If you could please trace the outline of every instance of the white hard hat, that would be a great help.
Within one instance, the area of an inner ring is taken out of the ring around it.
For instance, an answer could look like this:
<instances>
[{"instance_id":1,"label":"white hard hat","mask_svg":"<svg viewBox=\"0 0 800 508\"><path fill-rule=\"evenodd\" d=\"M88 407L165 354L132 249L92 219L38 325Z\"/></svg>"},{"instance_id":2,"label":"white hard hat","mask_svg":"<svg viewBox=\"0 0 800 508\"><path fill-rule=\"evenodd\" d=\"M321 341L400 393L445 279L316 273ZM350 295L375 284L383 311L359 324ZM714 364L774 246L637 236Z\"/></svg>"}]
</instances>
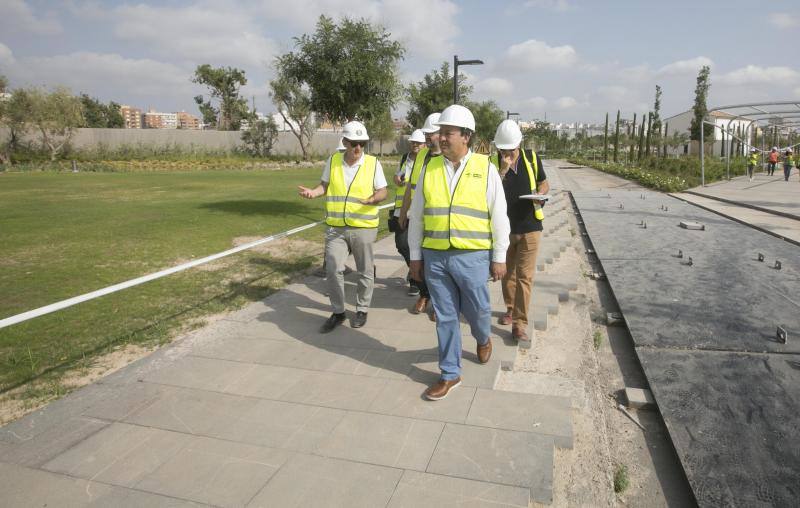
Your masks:
<instances>
[{"instance_id":1,"label":"white hard hat","mask_svg":"<svg viewBox=\"0 0 800 508\"><path fill-rule=\"evenodd\" d=\"M773 151L777 151L778 148L775 146L773 146L772 149Z\"/></svg>"},{"instance_id":2,"label":"white hard hat","mask_svg":"<svg viewBox=\"0 0 800 508\"><path fill-rule=\"evenodd\" d=\"M507 150L512 150L520 146L523 136L518 124L514 121L508 119L501 122L497 128L494 139L494 144L498 149Z\"/></svg>"},{"instance_id":3,"label":"white hard hat","mask_svg":"<svg viewBox=\"0 0 800 508\"><path fill-rule=\"evenodd\" d=\"M758 151L757 150L756 148L752 148L751 151L752 152L754 153Z\"/></svg>"},{"instance_id":4,"label":"white hard hat","mask_svg":"<svg viewBox=\"0 0 800 508\"><path fill-rule=\"evenodd\" d=\"M352 121L345 124L343 128L343 138L353 141L365 141L369 140L369 138L366 127L360 122L356 121Z\"/></svg>"},{"instance_id":5,"label":"white hard hat","mask_svg":"<svg viewBox=\"0 0 800 508\"><path fill-rule=\"evenodd\" d=\"M425 137L423 132L421 129L417 129L412 132L412 135L407 139L411 142L424 143L425 141Z\"/></svg>"},{"instance_id":6,"label":"white hard hat","mask_svg":"<svg viewBox=\"0 0 800 508\"><path fill-rule=\"evenodd\" d=\"M337 148L337 151L345 151L346 149L346 148L343 143L343 138L340 138Z\"/></svg>"},{"instance_id":7,"label":"white hard hat","mask_svg":"<svg viewBox=\"0 0 800 508\"><path fill-rule=\"evenodd\" d=\"M438 122L441 115L438 111L429 115L428 115L421 130L425 134L430 134L439 131L439 127L435 123Z\"/></svg>"},{"instance_id":8,"label":"white hard hat","mask_svg":"<svg viewBox=\"0 0 800 508\"><path fill-rule=\"evenodd\" d=\"M475 120L473 115L469 109L463 106L455 104L444 109L439 119L436 123L437 126L447 125L466 128L474 132L475 128Z\"/></svg>"}]
</instances>

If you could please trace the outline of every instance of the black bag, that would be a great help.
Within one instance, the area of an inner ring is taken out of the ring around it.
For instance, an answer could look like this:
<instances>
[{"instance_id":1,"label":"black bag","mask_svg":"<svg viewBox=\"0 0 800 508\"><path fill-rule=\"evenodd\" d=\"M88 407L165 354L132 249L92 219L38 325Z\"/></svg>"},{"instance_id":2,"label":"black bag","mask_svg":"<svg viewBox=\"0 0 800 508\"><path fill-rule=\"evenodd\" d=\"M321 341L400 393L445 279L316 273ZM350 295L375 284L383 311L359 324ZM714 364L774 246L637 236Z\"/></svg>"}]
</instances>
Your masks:
<instances>
[{"instance_id":1,"label":"black bag","mask_svg":"<svg viewBox=\"0 0 800 508\"><path fill-rule=\"evenodd\" d=\"M388 222L388 228L390 232L395 233L402 230L401 226L400 228L399 218L394 215L394 208L390 210Z\"/></svg>"}]
</instances>

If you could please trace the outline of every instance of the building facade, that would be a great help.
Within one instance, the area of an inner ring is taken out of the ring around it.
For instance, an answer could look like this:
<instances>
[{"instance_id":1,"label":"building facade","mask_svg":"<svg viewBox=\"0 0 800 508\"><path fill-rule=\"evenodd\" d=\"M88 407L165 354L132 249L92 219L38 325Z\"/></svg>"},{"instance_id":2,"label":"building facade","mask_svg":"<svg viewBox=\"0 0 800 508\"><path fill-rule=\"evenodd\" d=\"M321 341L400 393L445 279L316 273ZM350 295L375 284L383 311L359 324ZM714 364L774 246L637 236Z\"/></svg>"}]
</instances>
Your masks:
<instances>
[{"instance_id":1,"label":"building facade","mask_svg":"<svg viewBox=\"0 0 800 508\"><path fill-rule=\"evenodd\" d=\"M124 128L129 129L142 129L142 111L139 109L131 106L125 105L121 105L120 110L121 114L124 120Z\"/></svg>"},{"instance_id":2,"label":"building facade","mask_svg":"<svg viewBox=\"0 0 800 508\"><path fill-rule=\"evenodd\" d=\"M182 129L186 129L193 130L200 129L200 123L201 123L199 118L184 111L176 113L177 117L177 128Z\"/></svg>"},{"instance_id":3,"label":"building facade","mask_svg":"<svg viewBox=\"0 0 800 508\"><path fill-rule=\"evenodd\" d=\"M143 127L150 129L178 129L178 113L167 113L157 112L150 108L144 115Z\"/></svg>"}]
</instances>

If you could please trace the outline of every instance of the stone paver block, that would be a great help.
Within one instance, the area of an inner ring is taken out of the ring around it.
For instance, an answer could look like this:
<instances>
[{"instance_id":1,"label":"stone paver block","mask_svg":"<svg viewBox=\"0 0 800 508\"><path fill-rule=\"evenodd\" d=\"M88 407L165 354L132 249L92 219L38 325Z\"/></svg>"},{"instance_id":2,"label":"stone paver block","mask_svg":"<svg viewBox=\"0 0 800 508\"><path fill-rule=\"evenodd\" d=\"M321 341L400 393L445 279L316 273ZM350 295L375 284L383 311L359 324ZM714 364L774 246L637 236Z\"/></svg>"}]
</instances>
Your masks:
<instances>
[{"instance_id":1,"label":"stone paver block","mask_svg":"<svg viewBox=\"0 0 800 508\"><path fill-rule=\"evenodd\" d=\"M466 420L466 424L471 425L539 433L552 436L557 446L572 449L573 437L571 419L571 405L568 398L512 392L478 389Z\"/></svg>"},{"instance_id":2,"label":"stone paver block","mask_svg":"<svg viewBox=\"0 0 800 508\"><path fill-rule=\"evenodd\" d=\"M190 441L189 435L121 423L115 423L58 456L43 466L46 470L63 473L72 476L128 487L133 487L143 478L154 471L174 455Z\"/></svg>"},{"instance_id":3,"label":"stone paver block","mask_svg":"<svg viewBox=\"0 0 800 508\"><path fill-rule=\"evenodd\" d=\"M87 416L112 421L122 421L127 417L158 400L169 387L143 382L132 382L113 387L113 395L110 393L87 408L83 414Z\"/></svg>"},{"instance_id":4,"label":"stone paver block","mask_svg":"<svg viewBox=\"0 0 800 508\"><path fill-rule=\"evenodd\" d=\"M255 495L290 457L293 452L201 437L191 437L186 446L154 472L150 474L137 484L137 488L147 491L220 506L243 506Z\"/></svg>"},{"instance_id":5,"label":"stone paver block","mask_svg":"<svg viewBox=\"0 0 800 508\"><path fill-rule=\"evenodd\" d=\"M231 395L194 389L164 386L161 397L148 406L127 417L124 422L138 425L176 431L189 434L212 435L215 429L224 427L239 415L244 413L258 402L257 399L235 395Z\"/></svg>"},{"instance_id":6,"label":"stone paver block","mask_svg":"<svg viewBox=\"0 0 800 508\"><path fill-rule=\"evenodd\" d=\"M364 410L369 406L386 383L387 379L372 378L334 373L313 371L303 371L301 381L297 383L280 397L281 400L341 409Z\"/></svg>"},{"instance_id":7,"label":"stone paver block","mask_svg":"<svg viewBox=\"0 0 800 508\"><path fill-rule=\"evenodd\" d=\"M451 392L448 397L435 403L425 400L422 395L429 385L405 381L389 380L369 408L370 412L403 417L459 423L463 423L467 416L475 391L473 387L461 386Z\"/></svg>"},{"instance_id":8,"label":"stone paver block","mask_svg":"<svg viewBox=\"0 0 800 508\"><path fill-rule=\"evenodd\" d=\"M25 467L0 463L0 505L12 507L42 507L51 506L56 507L71 506L130 508L146 507L161 508L184 508L205 506L193 502L104 484Z\"/></svg>"},{"instance_id":9,"label":"stone paver block","mask_svg":"<svg viewBox=\"0 0 800 508\"><path fill-rule=\"evenodd\" d=\"M530 492L528 488L515 487L406 470L403 475L388 506L392 508L477 508L481 507L504 508L527 508L529 504Z\"/></svg>"},{"instance_id":10,"label":"stone paver block","mask_svg":"<svg viewBox=\"0 0 800 508\"><path fill-rule=\"evenodd\" d=\"M552 502L553 444L552 437L533 433L460 425L447 423L426 472L493 483L530 488L532 500L548 504Z\"/></svg>"},{"instance_id":11,"label":"stone paver block","mask_svg":"<svg viewBox=\"0 0 800 508\"><path fill-rule=\"evenodd\" d=\"M344 410L267 400L260 400L251 408L242 414L232 415L227 423L220 427L213 429L213 436L235 441L303 452L314 452L322 441L327 439L345 415Z\"/></svg>"},{"instance_id":12,"label":"stone paver block","mask_svg":"<svg viewBox=\"0 0 800 508\"><path fill-rule=\"evenodd\" d=\"M419 420L368 413L352 412L346 414L329 438L322 441L317 451L320 455L400 468L424 470L436 445L444 424L440 422Z\"/></svg>"},{"instance_id":13,"label":"stone paver block","mask_svg":"<svg viewBox=\"0 0 800 508\"><path fill-rule=\"evenodd\" d=\"M177 360L166 368L161 368L146 376L145 381L155 383L214 391L223 392L253 369L255 365L251 364L206 358L187 356Z\"/></svg>"},{"instance_id":14,"label":"stone paver block","mask_svg":"<svg viewBox=\"0 0 800 508\"><path fill-rule=\"evenodd\" d=\"M289 460L248 505L253 507L278 506L283 507L368 508L386 506L402 474L402 470L392 468L301 454L297 454Z\"/></svg>"},{"instance_id":15,"label":"stone paver block","mask_svg":"<svg viewBox=\"0 0 800 508\"><path fill-rule=\"evenodd\" d=\"M59 426L51 426L39 433L34 427L27 432L20 426L10 425L3 430L4 434L3 438L8 445L4 450L0 448L0 461L15 464L37 467L46 462L77 443L105 428L109 423L91 418L78 418L67 419ZM18 429L22 434L17 433Z\"/></svg>"},{"instance_id":16,"label":"stone paver block","mask_svg":"<svg viewBox=\"0 0 800 508\"><path fill-rule=\"evenodd\" d=\"M279 399L290 390L303 382L306 378L319 373L315 371L307 371L300 369L266 365L253 365L251 369L247 370L246 374L227 386L224 391L227 393L267 399Z\"/></svg>"},{"instance_id":17,"label":"stone paver block","mask_svg":"<svg viewBox=\"0 0 800 508\"><path fill-rule=\"evenodd\" d=\"M647 389L626 387L625 392L628 407L639 409L653 409L657 407L651 391Z\"/></svg>"}]
</instances>

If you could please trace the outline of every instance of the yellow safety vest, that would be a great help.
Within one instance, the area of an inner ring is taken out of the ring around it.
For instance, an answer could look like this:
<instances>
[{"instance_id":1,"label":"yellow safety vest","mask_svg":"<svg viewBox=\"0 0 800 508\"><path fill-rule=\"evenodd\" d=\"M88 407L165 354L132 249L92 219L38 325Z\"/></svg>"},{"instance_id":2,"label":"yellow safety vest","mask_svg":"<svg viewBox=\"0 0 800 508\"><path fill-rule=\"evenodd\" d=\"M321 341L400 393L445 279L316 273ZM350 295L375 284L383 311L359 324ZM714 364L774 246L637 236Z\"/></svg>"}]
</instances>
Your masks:
<instances>
[{"instance_id":1,"label":"yellow safety vest","mask_svg":"<svg viewBox=\"0 0 800 508\"><path fill-rule=\"evenodd\" d=\"M437 250L459 249L468 250L487 250L492 248L492 236L490 216L486 195L489 175L488 171L489 163L488 156L480 154L473 153L461 174L452 197L446 178L446 170L443 157L433 157L428 163L425 172L423 190L425 202L424 213L424 231L422 247Z\"/></svg>"},{"instance_id":2,"label":"yellow safety vest","mask_svg":"<svg viewBox=\"0 0 800 508\"><path fill-rule=\"evenodd\" d=\"M369 198L374 192L374 183L377 165L377 159L373 156L364 154L363 162L359 167L354 178L349 187L345 185L342 153L335 153L331 158L330 179L326 195L326 223L331 226L347 226L363 228L373 228L379 226L378 205L363 205L360 200Z\"/></svg>"},{"instance_id":3,"label":"yellow safety vest","mask_svg":"<svg viewBox=\"0 0 800 508\"><path fill-rule=\"evenodd\" d=\"M430 160L433 156L429 157L429 147L423 147L418 153L408 181L407 188L410 188L410 198L413 199L420 174L426 159Z\"/></svg>"},{"instance_id":4,"label":"yellow safety vest","mask_svg":"<svg viewBox=\"0 0 800 508\"><path fill-rule=\"evenodd\" d=\"M394 203L395 209L399 210L402 206L403 200L407 187L407 183L404 179L403 184L396 186L395 205ZM401 159L400 168L404 166L407 161L409 154L405 154ZM416 164L416 158L415 161Z\"/></svg>"},{"instance_id":5,"label":"yellow safety vest","mask_svg":"<svg viewBox=\"0 0 800 508\"><path fill-rule=\"evenodd\" d=\"M537 179L538 177L538 164L535 152L532 153L533 166L526 156L524 149L520 149L529 178L532 194L537 193L538 185ZM532 201L533 209L535 218L540 221L544 219L543 207L534 201ZM492 162L499 171L499 154L494 154L491 158Z\"/></svg>"},{"instance_id":6,"label":"yellow safety vest","mask_svg":"<svg viewBox=\"0 0 800 508\"><path fill-rule=\"evenodd\" d=\"M751 154L748 161L749 165L755 166L758 165L759 159L758 155L756 154Z\"/></svg>"}]
</instances>

